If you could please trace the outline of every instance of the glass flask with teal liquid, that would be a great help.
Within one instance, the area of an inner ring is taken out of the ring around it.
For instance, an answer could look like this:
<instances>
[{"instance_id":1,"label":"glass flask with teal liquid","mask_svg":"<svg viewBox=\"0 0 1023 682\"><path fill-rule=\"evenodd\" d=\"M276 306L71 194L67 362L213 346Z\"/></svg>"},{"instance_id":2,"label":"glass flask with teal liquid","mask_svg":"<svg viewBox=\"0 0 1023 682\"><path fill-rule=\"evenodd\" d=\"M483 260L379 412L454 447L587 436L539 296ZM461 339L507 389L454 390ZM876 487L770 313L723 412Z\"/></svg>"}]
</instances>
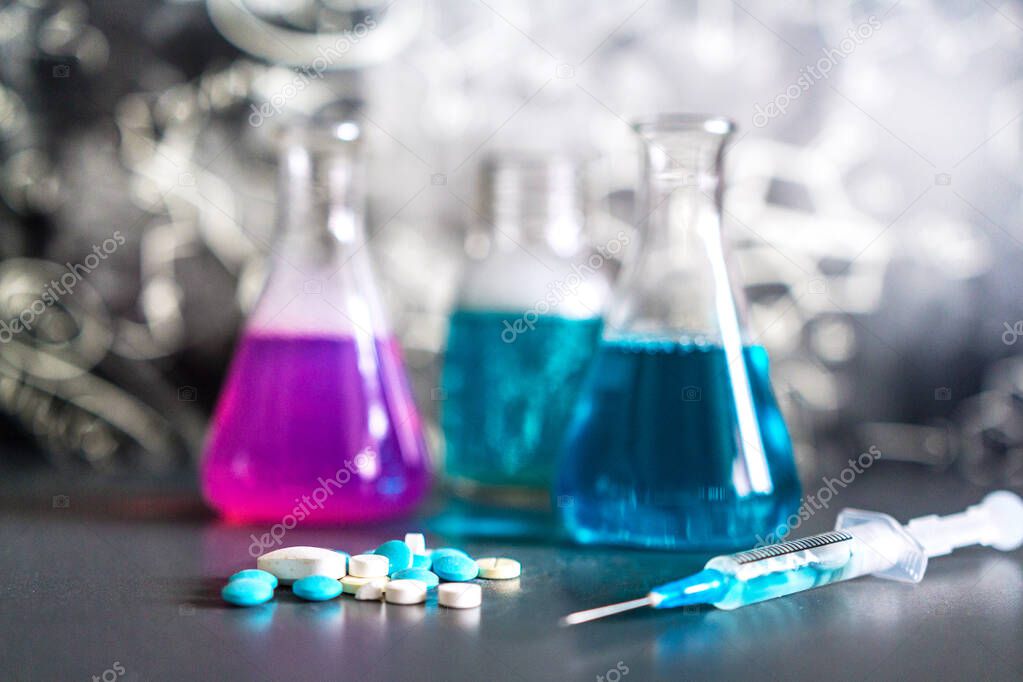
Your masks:
<instances>
[{"instance_id":1,"label":"glass flask with teal liquid","mask_svg":"<svg viewBox=\"0 0 1023 682\"><path fill-rule=\"evenodd\" d=\"M488 244L486 255L469 262L462 276L451 318L442 376L441 418L445 439L445 469L448 481L461 496L501 504L545 504L549 499L557 454L576 395L599 339L604 304L610 289L607 273L620 245L611 244L593 251L583 238L584 203L580 167L569 157L504 156L493 157L484 165L481 177L482 219L488 229L474 235Z\"/></svg>"},{"instance_id":2,"label":"glass flask with teal liquid","mask_svg":"<svg viewBox=\"0 0 1023 682\"><path fill-rule=\"evenodd\" d=\"M561 454L556 489L558 511L570 536L579 542L675 549L715 549L751 546L778 529L799 506L801 491L788 432L771 387L766 350L750 341L744 322L744 300L732 273L721 231L722 154L733 125L725 119L685 115L666 115L635 125L644 146L644 179L638 203L638 243L631 248L610 303L601 341L574 409Z\"/></svg>"}]
</instances>

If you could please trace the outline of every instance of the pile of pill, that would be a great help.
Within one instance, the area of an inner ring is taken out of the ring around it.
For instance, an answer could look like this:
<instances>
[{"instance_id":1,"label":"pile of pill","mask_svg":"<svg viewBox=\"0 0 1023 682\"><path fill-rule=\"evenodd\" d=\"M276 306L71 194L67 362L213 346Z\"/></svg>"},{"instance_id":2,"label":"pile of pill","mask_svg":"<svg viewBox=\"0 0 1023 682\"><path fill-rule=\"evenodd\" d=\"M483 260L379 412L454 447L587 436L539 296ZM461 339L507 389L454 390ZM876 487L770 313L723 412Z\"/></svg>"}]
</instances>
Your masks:
<instances>
[{"instance_id":1,"label":"pile of pill","mask_svg":"<svg viewBox=\"0 0 1023 682\"><path fill-rule=\"evenodd\" d=\"M306 601L326 601L348 593L358 600L384 600L390 604L424 604L431 589L436 591L438 605L458 609L479 607L483 601L480 584L469 582L475 579L504 580L520 577L520 562L507 558L483 558L475 560L462 550L451 548L427 549L424 535L410 532L403 540L389 540L375 549L354 556L338 550L302 546L282 548L260 556L257 560L257 568L243 570L231 576L220 594L225 601L236 606L254 606L271 600L278 584L290 585L294 595Z\"/></svg>"}]
</instances>

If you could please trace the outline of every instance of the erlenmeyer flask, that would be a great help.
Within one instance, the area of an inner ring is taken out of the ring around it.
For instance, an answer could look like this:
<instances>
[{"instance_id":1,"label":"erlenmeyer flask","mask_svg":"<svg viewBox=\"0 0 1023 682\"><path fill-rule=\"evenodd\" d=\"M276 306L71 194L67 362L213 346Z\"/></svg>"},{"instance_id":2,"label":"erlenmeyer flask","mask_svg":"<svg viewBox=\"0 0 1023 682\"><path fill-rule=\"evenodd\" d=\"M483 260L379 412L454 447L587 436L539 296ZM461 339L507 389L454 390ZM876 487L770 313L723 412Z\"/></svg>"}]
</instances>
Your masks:
<instances>
[{"instance_id":1,"label":"erlenmeyer flask","mask_svg":"<svg viewBox=\"0 0 1023 682\"><path fill-rule=\"evenodd\" d=\"M279 160L278 235L272 249L271 270L263 293L246 324L213 418L202 466L202 483L206 499L218 512L232 520L289 523L332 523L386 518L406 512L424 495L429 479L428 455L397 341L391 334L378 298L363 226L362 162L358 152L359 125L351 120L327 127L293 128L283 135Z\"/></svg>"},{"instance_id":2,"label":"erlenmeyer flask","mask_svg":"<svg viewBox=\"0 0 1023 682\"><path fill-rule=\"evenodd\" d=\"M451 318L442 381L445 397L441 410L446 444L445 469L449 480L462 495L511 505L549 502L557 454L575 398L599 338L604 304L610 291L604 254L591 252L584 237L584 193L580 166L573 158L515 153L491 157L482 168L480 190L483 216L490 229L491 248L484 258L469 262L463 274Z\"/></svg>"},{"instance_id":3,"label":"erlenmeyer flask","mask_svg":"<svg viewBox=\"0 0 1023 682\"><path fill-rule=\"evenodd\" d=\"M722 149L734 126L727 119L671 114L635 126L644 143L644 188L638 204L638 237L612 296L600 346L576 405L559 466L557 490L559 511L569 533L578 541L682 549L710 549L752 545L780 526L799 506L800 489L789 436L771 388L766 350L749 342L743 321L744 307L740 289L732 284L721 232Z\"/></svg>"}]
</instances>

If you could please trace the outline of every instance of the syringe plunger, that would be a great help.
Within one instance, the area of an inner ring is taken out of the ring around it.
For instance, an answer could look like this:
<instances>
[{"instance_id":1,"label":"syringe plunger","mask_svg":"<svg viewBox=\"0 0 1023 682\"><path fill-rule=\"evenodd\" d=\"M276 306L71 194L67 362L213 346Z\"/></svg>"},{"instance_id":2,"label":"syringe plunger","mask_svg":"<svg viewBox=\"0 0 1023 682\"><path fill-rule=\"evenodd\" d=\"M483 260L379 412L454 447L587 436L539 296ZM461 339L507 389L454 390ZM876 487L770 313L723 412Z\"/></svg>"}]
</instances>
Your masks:
<instances>
[{"instance_id":1,"label":"syringe plunger","mask_svg":"<svg viewBox=\"0 0 1023 682\"><path fill-rule=\"evenodd\" d=\"M1011 551L1023 545L1023 500L1013 493L1006 491L997 491L989 494L978 504L969 507L963 512L946 516L930 515L913 519L906 524L905 528L924 549L928 557L944 556L958 548L979 544L992 547L1002 551Z\"/></svg>"}]
</instances>

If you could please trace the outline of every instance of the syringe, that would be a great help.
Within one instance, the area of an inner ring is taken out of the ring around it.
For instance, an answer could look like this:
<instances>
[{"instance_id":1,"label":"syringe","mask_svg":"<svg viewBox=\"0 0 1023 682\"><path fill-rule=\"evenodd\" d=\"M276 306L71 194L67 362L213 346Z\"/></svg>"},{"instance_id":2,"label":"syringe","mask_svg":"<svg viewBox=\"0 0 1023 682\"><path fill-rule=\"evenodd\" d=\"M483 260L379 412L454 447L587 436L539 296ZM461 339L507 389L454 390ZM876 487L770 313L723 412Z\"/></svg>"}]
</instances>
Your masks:
<instances>
[{"instance_id":1,"label":"syringe","mask_svg":"<svg viewBox=\"0 0 1023 682\"><path fill-rule=\"evenodd\" d=\"M839 515L833 531L797 540L768 545L735 554L717 556L708 561L704 569L688 577L653 588L646 597L569 614L561 620L562 625L572 625L646 606L662 609L698 604L708 604L728 610L868 574L892 580L915 583L923 578L929 558L946 555L958 548L978 544L1004 551L1015 550L1023 544L1023 500L1011 491L998 491L989 494L979 503L960 513L941 517L933 515L912 519L904 527L887 514L846 508Z\"/></svg>"}]
</instances>

